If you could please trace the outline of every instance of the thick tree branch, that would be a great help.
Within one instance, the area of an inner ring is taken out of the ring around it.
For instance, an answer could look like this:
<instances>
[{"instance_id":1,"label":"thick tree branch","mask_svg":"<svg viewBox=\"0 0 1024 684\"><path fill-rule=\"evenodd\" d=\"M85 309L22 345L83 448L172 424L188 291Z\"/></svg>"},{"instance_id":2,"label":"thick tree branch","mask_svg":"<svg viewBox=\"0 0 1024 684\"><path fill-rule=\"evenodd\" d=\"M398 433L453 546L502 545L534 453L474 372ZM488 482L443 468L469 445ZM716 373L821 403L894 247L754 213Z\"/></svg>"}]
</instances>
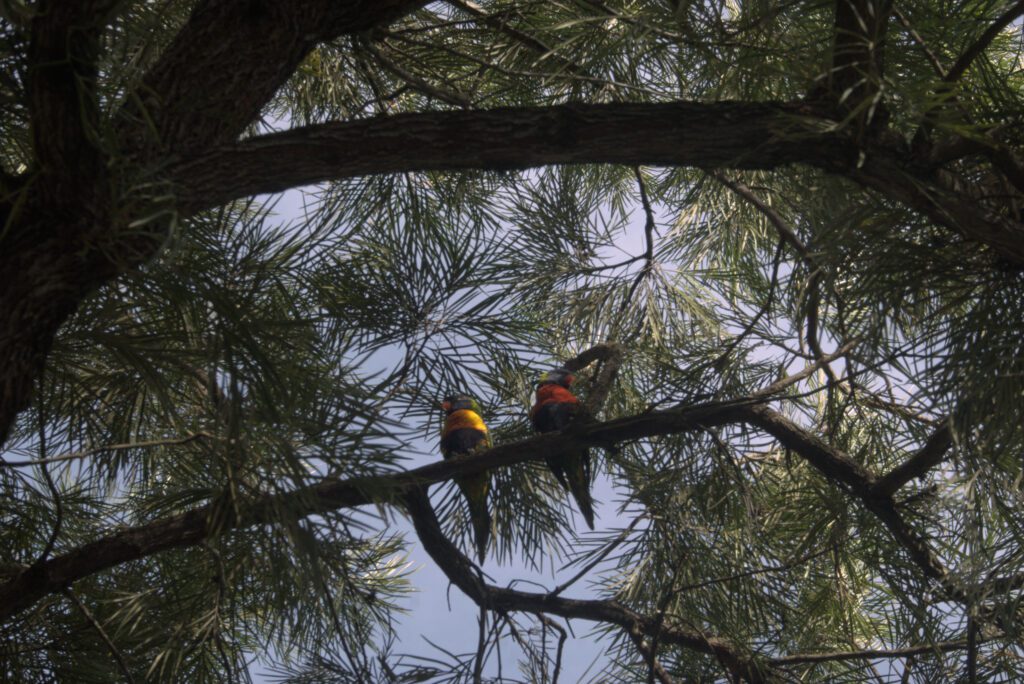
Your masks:
<instances>
[{"instance_id":1,"label":"thick tree branch","mask_svg":"<svg viewBox=\"0 0 1024 684\"><path fill-rule=\"evenodd\" d=\"M1024 224L1008 216L989 213L975 200L951 189L932 174L911 168L906 161L907 155L892 154L893 146L899 146L899 141L890 140L888 149L874 148L867 151L858 168L850 173L851 179L926 216L938 224L947 226L970 240L991 247L999 257L1019 267L1024 266Z\"/></svg>"},{"instance_id":2,"label":"thick tree branch","mask_svg":"<svg viewBox=\"0 0 1024 684\"><path fill-rule=\"evenodd\" d=\"M538 461L587 447L605 447L643 438L680 433L733 423L745 423L762 429L809 462L819 472L848 491L878 517L927 578L937 581L952 600L963 600L965 593L950 583L947 574L923 538L902 519L891 497L880 497L875 488L877 480L863 466L755 398L750 398L641 414L601 423L584 423L565 433L552 433L497 446L473 458L438 462L409 471L319 484L301 490L240 502L237 516L228 518L212 504L181 514L123 530L26 569L0 587L0 620L24 610L41 598L77 580L118 565L171 549L196 545L228 529L275 523L284 510L297 517L374 503L392 503L414 489L454 478L527 461Z\"/></svg>"},{"instance_id":3,"label":"thick tree branch","mask_svg":"<svg viewBox=\"0 0 1024 684\"><path fill-rule=\"evenodd\" d=\"M448 480L458 475L465 475L532 460L539 461L579 449L581 444L600 446L643 437L695 429L704 424L721 424L734 418L734 407L730 405L705 405L684 409L648 414L601 423L582 425L571 433L551 433L495 447L473 458L438 462L409 471L323 483L290 493L265 496L239 504L239 515L225 520L223 512L210 505L134 527L126 528L25 570L0 587L0 621L22 611L44 596L80 579L123 563L147 557L174 548L194 546L225 530L275 522L284 510L297 517L369 504L393 502L411 489Z\"/></svg>"},{"instance_id":4,"label":"thick tree branch","mask_svg":"<svg viewBox=\"0 0 1024 684\"><path fill-rule=\"evenodd\" d=\"M927 542L902 519L892 498L879 495L875 487L877 481L873 475L843 452L830 446L814 435L784 416L763 405L749 405L736 409L746 423L759 427L776 438L781 444L797 453L829 479L841 485L879 519L926 577L939 583L952 599L961 600L964 593L949 583L947 571L935 556Z\"/></svg>"},{"instance_id":5,"label":"thick tree branch","mask_svg":"<svg viewBox=\"0 0 1024 684\"><path fill-rule=\"evenodd\" d=\"M106 19L117 0L81 0L77 1L43 0L33 12L28 59L27 91L34 151L43 177L34 184L47 202L65 205L73 201L81 202L84 190L104 176L104 162L96 144L99 109L95 86L100 37Z\"/></svg>"},{"instance_id":6,"label":"thick tree branch","mask_svg":"<svg viewBox=\"0 0 1024 684\"><path fill-rule=\"evenodd\" d=\"M185 158L214 144L232 142L256 119L260 111L316 44L344 34L358 33L389 22L421 7L427 0L286 0L274 2L253 2L249 0L201 0L187 22L129 100L125 113L132 120L130 137L136 137L135 146L154 144Z\"/></svg>"},{"instance_id":7,"label":"thick tree branch","mask_svg":"<svg viewBox=\"0 0 1024 684\"><path fill-rule=\"evenodd\" d=\"M770 169L801 162L853 180L911 208L977 242L991 246L1003 259L1024 266L1024 225L1005 216L989 215L971 199L951 190L907 160L902 140L892 137L859 155L855 138L831 120L814 114L803 103L697 102L621 103L405 114L304 127L215 147L170 169L178 192L178 209L186 214L244 197L330 180L373 174L422 170L523 169L555 164L602 163L748 169Z\"/></svg>"},{"instance_id":8,"label":"thick tree branch","mask_svg":"<svg viewBox=\"0 0 1024 684\"><path fill-rule=\"evenodd\" d=\"M549 593L530 593L488 585L480 578L471 562L444 536L432 507L423 489L413 489L405 496L405 503L424 548L450 581L481 607L503 612L513 611L548 614L618 625L629 631L651 636L658 634L660 641L715 656L733 676L749 682L768 682L772 672L762 662L746 654L726 640L709 636L678 626L666 626L659 619L642 615L614 601L564 599Z\"/></svg>"},{"instance_id":9,"label":"thick tree branch","mask_svg":"<svg viewBox=\"0 0 1024 684\"><path fill-rule=\"evenodd\" d=\"M770 168L800 161L834 169L856 162L856 154L843 134L826 130L835 123L807 113L802 103L697 102L647 103L621 103L405 114L304 127L217 147L172 170L179 189L179 209L188 212L219 205L229 200L323 181L371 174L423 170L488 169L522 169L554 164L605 163L747 168Z\"/></svg>"}]
</instances>

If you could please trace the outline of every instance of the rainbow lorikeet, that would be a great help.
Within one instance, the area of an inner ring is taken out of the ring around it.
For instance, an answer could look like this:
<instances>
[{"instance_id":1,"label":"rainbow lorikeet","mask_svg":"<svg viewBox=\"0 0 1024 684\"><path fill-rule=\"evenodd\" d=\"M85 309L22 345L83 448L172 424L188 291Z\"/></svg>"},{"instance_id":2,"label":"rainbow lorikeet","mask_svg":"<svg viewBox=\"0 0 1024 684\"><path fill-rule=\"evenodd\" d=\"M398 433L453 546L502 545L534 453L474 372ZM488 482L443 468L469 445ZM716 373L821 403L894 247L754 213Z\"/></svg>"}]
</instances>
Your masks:
<instances>
[{"instance_id":1,"label":"rainbow lorikeet","mask_svg":"<svg viewBox=\"0 0 1024 684\"><path fill-rule=\"evenodd\" d=\"M441 432L441 451L445 459L470 455L477 451L490 448L492 444L487 428L482 419L480 405L471 397L462 394L445 397L441 405L447 416ZM486 472L457 478L456 482L469 504L470 515L479 561L483 562L491 531L491 518L487 505L490 478Z\"/></svg>"},{"instance_id":2,"label":"rainbow lorikeet","mask_svg":"<svg viewBox=\"0 0 1024 684\"><path fill-rule=\"evenodd\" d=\"M530 412L530 419L535 429L542 433L560 431L570 424L580 410L580 402L569 388L576 378L568 369L560 368L541 375L536 392L536 402ZM575 453L547 458L547 464L563 488L571 492L589 528L593 529L593 507L590 492L591 467L589 449L583 449Z\"/></svg>"}]
</instances>

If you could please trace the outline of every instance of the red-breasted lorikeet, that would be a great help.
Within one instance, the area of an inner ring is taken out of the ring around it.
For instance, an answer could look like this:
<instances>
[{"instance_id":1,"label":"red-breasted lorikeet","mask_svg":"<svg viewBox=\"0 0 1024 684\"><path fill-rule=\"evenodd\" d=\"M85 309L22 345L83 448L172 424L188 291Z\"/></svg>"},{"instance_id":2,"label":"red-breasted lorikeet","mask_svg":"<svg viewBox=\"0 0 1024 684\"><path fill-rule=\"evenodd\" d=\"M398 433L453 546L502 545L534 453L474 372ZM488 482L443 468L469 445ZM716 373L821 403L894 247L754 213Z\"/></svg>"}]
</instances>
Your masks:
<instances>
[{"instance_id":1,"label":"red-breasted lorikeet","mask_svg":"<svg viewBox=\"0 0 1024 684\"><path fill-rule=\"evenodd\" d=\"M530 419L535 429L542 433L559 431L567 427L580 410L580 400L568 389L576 378L568 369L561 368L542 374L536 392L536 402L530 412ZM591 466L589 450L583 449L578 452L545 459L549 467L561 485L572 494L589 528L593 529L593 507L590 492Z\"/></svg>"},{"instance_id":2,"label":"red-breasted lorikeet","mask_svg":"<svg viewBox=\"0 0 1024 684\"><path fill-rule=\"evenodd\" d=\"M477 401L471 397L463 395L453 395L445 398L441 405L447 415L441 432L441 451L445 459L471 455L477 451L490 448L492 444L487 428L481 417L481 410ZM486 472L457 478L456 482L468 502L470 514L478 556L481 563L484 559L490 536L492 522L487 503L490 479Z\"/></svg>"}]
</instances>

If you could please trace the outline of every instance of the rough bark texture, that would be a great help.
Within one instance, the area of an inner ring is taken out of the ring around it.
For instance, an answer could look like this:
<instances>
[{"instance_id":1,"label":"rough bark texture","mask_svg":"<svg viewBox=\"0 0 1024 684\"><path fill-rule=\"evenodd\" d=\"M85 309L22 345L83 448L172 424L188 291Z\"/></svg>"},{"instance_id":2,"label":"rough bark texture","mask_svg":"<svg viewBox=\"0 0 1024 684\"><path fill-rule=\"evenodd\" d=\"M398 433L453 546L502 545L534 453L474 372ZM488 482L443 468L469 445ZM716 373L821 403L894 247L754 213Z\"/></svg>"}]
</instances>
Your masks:
<instances>
[{"instance_id":1,"label":"rough bark texture","mask_svg":"<svg viewBox=\"0 0 1024 684\"><path fill-rule=\"evenodd\" d=\"M256 119L261 109L316 44L346 34L358 33L395 19L426 4L426 0L364 0L341 2L334 0L203 0L193 9L192 16L144 80L126 113L135 121L142 139L185 159L213 144L232 141ZM151 121L157 133L155 140L145 130Z\"/></svg>"},{"instance_id":2,"label":"rough bark texture","mask_svg":"<svg viewBox=\"0 0 1024 684\"><path fill-rule=\"evenodd\" d=\"M126 175L145 175L215 144L234 141L315 44L342 34L364 31L422 6L425 0L363 0L349 3L329 0L204 0L127 102L114 137L101 137L95 81L100 38L116 0L50 1L42 2L31 20L26 87L31 114L35 165L20 178L4 177L4 190L17 198L4 206L0 243L0 271L6 282L0 293L0 358L6 359L0 374L0 446L5 442L16 416L29 405L33 388L58 329L91 291L154 256L161 244L158 226L147 225L144 231L129 230L130 221L159 207L144 198L127 200L112 161L114 152L131 151Z\"/></svg>"},{"instance_id":3,"label":"rough bark texture","mask_svg":"<svg viewBox=\"0 0 1024 684\"><path fill-rule=\"evenodd\" d=\"M746 169L768 169L801 162L843 176L930 217L975 242L990 246L1004 261L1024 267L1024 225L1009 216L994 215L913 160L903 140L894 134L863 145L854 130L837 127L837 123L802 103L674 102L642 104L624 103L408 114L301 128L218 147L171 169L179 194L179 210L186 214L234 199L332 179L412 170L521 169L555 164L606 163Z\"/></svg>"},{"instance_id":4,"label":"rough bark texture","mask_svg":"<svg viewBox=\"0 0 1024 684\"><path fill-rule=\"evenodd\" d=\"M844 134L824 131L834 123L815 115L800 103L702 102L629 103L439 112L378 117L366 120L306 127L219 147L173 169L183 212L219 205L227 200L327 180L371 174L418 170L490 169L521 169L554 164L606 163L767 169L798 162L837 169L853 167L857 153Z\"/></svg>"}]
</instances>

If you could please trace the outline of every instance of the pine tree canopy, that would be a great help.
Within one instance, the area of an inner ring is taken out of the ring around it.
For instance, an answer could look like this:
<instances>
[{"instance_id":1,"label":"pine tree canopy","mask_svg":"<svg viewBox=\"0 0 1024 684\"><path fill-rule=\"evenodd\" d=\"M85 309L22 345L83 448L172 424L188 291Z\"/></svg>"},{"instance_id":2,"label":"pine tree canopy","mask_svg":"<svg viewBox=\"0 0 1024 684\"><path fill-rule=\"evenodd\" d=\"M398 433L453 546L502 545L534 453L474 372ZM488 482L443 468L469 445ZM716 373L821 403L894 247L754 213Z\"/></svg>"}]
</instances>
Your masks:
<instances>
[{"instance_id":1,"label":"pine tree canopy","mask_svg":"<svg viewBox=\"0 0 1024 684\"><path fill-rule=\"evenodd\" d=\"M597 641L604 656L585 676L589 682L980 682L1024 679L1024 0L905 0L0 0L0 680L15 682L246 682L258 668L273 682L569 682L574 648ZM434 592L480 616L453 648L401 634L416 591ZM438 448L443 396L475 397L495 446L444 460ZM567 429L536 435L528 417L539 375L561 366L575 374L579 408ZM595 531L547 464L590 449ZM479 564L468 510L456 484L489 476L490 546ZM413 552L447 583L423 583Z\"/></svg>"}]
</instances>

